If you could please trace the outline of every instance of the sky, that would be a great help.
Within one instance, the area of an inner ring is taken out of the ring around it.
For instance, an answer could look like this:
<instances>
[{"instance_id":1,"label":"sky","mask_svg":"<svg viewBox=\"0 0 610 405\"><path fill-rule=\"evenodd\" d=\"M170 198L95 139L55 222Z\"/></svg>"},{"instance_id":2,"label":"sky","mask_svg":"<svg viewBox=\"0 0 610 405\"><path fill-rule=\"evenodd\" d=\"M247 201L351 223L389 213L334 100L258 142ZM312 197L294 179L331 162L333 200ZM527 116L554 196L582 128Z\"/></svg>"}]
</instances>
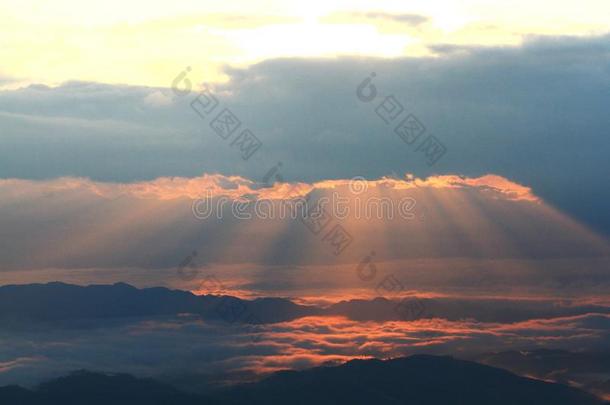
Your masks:
<instances>
[{"instance_id":1,"label":"sky","mask_svg":"<svg viewBox=\"0 0 610 405\"><path fill-rule=\"evenodd\" d=\"M582 302L609 305L610 233L610 129L610 3L604 0L558 1L527 0L325 1L260 0L198 1L0 1L0 285L61 281L79 284L127 282L139 287L165 286L204 294L212 292L204 282L209 275L222 279L225 293L246 298L275 296L317 306L354 298L375 298L381 278L393 274L405 284L405 293L429 298L535 300ZM223 358L204 363L231 372L299 367L351 358L363 353L378 356L408 353L416 346L433 352L510 347L516 334L521 347L556 342L567 349L607 346L607 315L583 312L508 324L439 319L410 323L364 325L348 319L301 319L260 328L269 341L244 355L240 334L227 327L210 338L207 325L191 319L109 325L103 337L63 331L49 337L0 335L11 346L0 354L0 382L18 382L21 376L99 364L100 352L122 359L107 368L145 373L117 353L139 343L133 336L148 335L152 347L183 339L185 346L175 346L175 362L188 360L193 337L206 354L223 345ZM307 197L310 204L327 198L327 222L320 224L279 216L281 207ZM19 343L25 339L39 340L40 354ZM75 344L70 355L55 347L55 340ZM373 341L360 341L370 328L377 332ZM194 277L179 277L184 267L196 270Z\"/></svg>"},{"instance_id":2,"label":"sky","mask_svg":"<svg viewBox=\"0 0 610 405\"><path fill-rule=\"evenodd\" d=\"M371 230L383 229L388 241L404 241L405 225L393 218L355 223L368 236L359 243L385 245L383 261L409 257L504 257L517 259L605 257L610 231L608 137L610 94L610 45L604 18L610 6L604 1L516 2L451 1L315 2L270 1L260 2L102 3L25 1L0 3L0 20L3 31L0 54L0 180L3 239L1 271L117 267L170 268L193 249L204 251L207 261L294 265L323 262L313 246L306 261L283 239L305 244L294 223L285 220L238 222L240 232L268 232L262 247L241 255L222 254L218 244L241 243L229 224L236 218L222 218L215 241L198 227L207 222L189 214L191 202L207 195L232 199L291 199L282 190L297 186L300 198L311 192L329 196L335 187L343 197L350 179L361 179L368 189L367 198L386 195L398 206L398 198L412 198L427 216L418 232L430 234L425 243L411 237L411 249L397 254ZM239 126L221 134L223 114L229 114ZM360 252L339 260L358 263ZM204 111L202 100L212 101L214 111ZM482 247L484 240L497 240L498 247ZM404 128L415 123L417 131L407 136ZM134 243L118 243L122 234ZM105 215L84 215L97 209Z\"/></svg>"},{"instance_id":3,"label":"sky","mask_svg":"<svg viewBox=\"0 0 610 405\"><path fill-rule=\"evenodd\" d=\"M414 181L441 202L422 202L430 196L419 196L419 208L436 214L426 222L442 221L431 230L432 242L415 248L416 256L478 256L472 246L446 247L442 240L482 231L464 218L488 215L496 233L520 247L503 256L549 257L549 252L572 252L578 260L604 244L610 234L608 137L610 94L610 47L606 31L608 2L463 1L301 2L286 1L246 2L114 2L1 2L0 93L0 187L5 195L0 205L5 226L2 270L84 267L105 267L110 246L102 243L108 218L80 216L65 206L105 210L113 216L112 232L134 231L133 222L140 221L155 229L155 210L186 206L212 188L217 198L240 184L248 189L230 198L269 198L255 190L277 183L299 185L304 189L325 192L329 181L365 180L377 191L376 181L393 178L399 186ZM555 226L589 244L596 241L586 255L576 242L551 241L530 244L527 240L549 238L538 229L506 230L513 212L491 213L497 200L513 201L504 188L526 188L531 200L527 219ZM123 266L163 267L184 254L174 250L192 234L172 222L154 230L156 242L165 244L165 260L112 260ZM91 231L89 249L98 253L73 260L61 247L54 261L44 252L47 242L68 245ZM242 255L243 262L300 264L290 251L277 248L269 254ZM236 134L220 134L218 123L225 111L240 124ZM458 184L468 207L459 213L448 190ZM272 234L291 233L291 225L258 225ZM404 123L417 125L417 136L409 141L399 128ZM213 114L196 110L204 99L215 101ZM255 149L245 150L244 136L258 140ZM177 243L162 242L165 235L183 235ZM430 141L443 153L430 160ZM489 188L498 191L492 199L479 195ZM194 239L192 248L214 249ZM150 234L134 234L134 240L149 240ZM382 227L403 226L387 218ZM128 203L117 206L116 196L126 196ZM226 261L212 252L207 260ZM450 226L443 214L459 224ZM175 209L174 220L184 213ZM136 192L150 187L154 192Z\"/></svg>"},{"instance_id":4,"label":"sky","mask_svg":"<svg viewBox=\"0 0 610 405\"><path fill-rule=\"evenodd\" d=\"M58 84L68 80L94 81L106 83L164 86L175 73L189 65L195 67L207 82L228 79L222 68L227 65L248 66L263 60L285 57L336 57L354 55L390 58L435 54L429 47L440 44L501 46L518 45L528 36L588 36L606 33L608 5L604 0L556 1L551 4L545 1L454 1L444 0L422 1L313 1L305 3L291 0L259 1L184 1L179 3L135 1L82 2L62 0L51 3L30 0L17 2L3 1L0 5L0 22L4 31L0 56L4 75L27 82Z\"/></svg>"}]
</instances>

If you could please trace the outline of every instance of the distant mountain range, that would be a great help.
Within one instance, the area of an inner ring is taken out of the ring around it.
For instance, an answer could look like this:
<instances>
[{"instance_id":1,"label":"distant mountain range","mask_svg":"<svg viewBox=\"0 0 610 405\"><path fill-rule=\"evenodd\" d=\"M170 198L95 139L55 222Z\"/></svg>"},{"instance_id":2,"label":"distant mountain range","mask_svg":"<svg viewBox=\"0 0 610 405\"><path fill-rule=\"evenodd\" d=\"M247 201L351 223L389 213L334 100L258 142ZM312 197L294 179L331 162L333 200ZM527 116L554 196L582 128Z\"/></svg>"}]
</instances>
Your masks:
<instances>
[{"instance_id":1,"label":"distant mountain range","mask_svg":"<svg viewBox=\"0 0 610 405\"><path fill-rule=\"evenodd\" d=\"M55 282L46 284L14 285L0 287L0 319L10 321L59 321L66 320L161 316L189 313L200 315L204 319L232 322L263 323L279 322L321 313L319 308L298 305L288 300L273 298L263 298L249 301L229 296L204 295L198 296L189 292L158 287L154 288L138 289L127 284L79 286Z\"/></svg>"},{"instance_id":2,"label":"distant mountain range","mask_svg":"<svg viewBox=\"0 0 610 405\"><path fill-rule=\"evenodd\" d=\"M342 315L354 320L366 321L411 320L419 318L439 317L454 320L469 318L484 322L515 322L528 319L576 315L588 313L610 313L610 307L592 305L572 306L558 306L548 301L485 300L440 298L430 299L410 299L401 303L383 298L343 301L324 308L297 304L287 299L277 298L263 298L247 300L225 295L195 295L190 292L159 287L141 289L125 284L79 286L55 282L46 284L12 285L0 287L0 319L6 325L22 322L47 322L86 319L99 319L174 315L182 313L196 314L207 320L216 320L257 324L281 322L314 315Z\"/></svg>"},{"instance_id":3,"label":"distant mountain range","mask_svg":"<svg viewBox=\"0 0 610 405\"><path fill-rule=\"evenodd\" d=\"M607 353L573 353L554 350L492 352L465 360L423 355L384 361L378 360L351 361L336 367L320 367L302 371L287 371L274 374L260 382L223 389L211 388L203 394L194 394L157 381L136 378L128 375L106 375L82 371L41 385L34 391L15 386L0 388L0 404L38 405L57 404L211 404L374 404L491 404L495 405L512 404L592 405L601 403L589 392L608 399L610 391L610 359ZM225 295L195 295L190 292L157 287L141 289L125 284L78 286L55 282L46 284L14 285L0 287L0 322L4 328L43 324L51 326L55 324L80 325L79 320L102 320L194 314L205 320L259 324L281 322L308 316L344 316L354 320L369 320L380 321L404 319L405 313L397 310L398 302L384 299L342 301L326 307L300 305L283 298L263 298L247 300ZM592 306L558 306L548 302L497 300L481 301L462 299L436 299L413 299L408 317L440 317L448 319L464 319L517 321L531 318L561 316L595 312L608 313L608 307ZM576 385L590 393L585 393L567 385ZM190 388L190 384L175 382L177 386ZM538 380L519 377L512 373L534 377ZM561 382L564 386L540 380Z\"/></svg>"},{"instance_id":4,"label":"distant mountain range","mask_svg":"<svg viewBox=\"0 0 610 405\"><path fill-rule=\"evenodd\" d=\"M290 371L278 372L259 382L226 388L204 396L179 391L171 386L148 379L140 379L126 374L108 375L82 371L42 384L34 391L15 386L0 387L0 403L26 405L79 405L83 404L96 405L141 405L202 405L206 404L261 405L287 404L296 405L365 405L394 405L398 404L419 405L602 405L602 401L584 392L562 385L517 376L501 369L447 357L418 355L390 360L354 360L339 366L329 367L318 367L303 371Z\"/></svg>"}]
</instances>

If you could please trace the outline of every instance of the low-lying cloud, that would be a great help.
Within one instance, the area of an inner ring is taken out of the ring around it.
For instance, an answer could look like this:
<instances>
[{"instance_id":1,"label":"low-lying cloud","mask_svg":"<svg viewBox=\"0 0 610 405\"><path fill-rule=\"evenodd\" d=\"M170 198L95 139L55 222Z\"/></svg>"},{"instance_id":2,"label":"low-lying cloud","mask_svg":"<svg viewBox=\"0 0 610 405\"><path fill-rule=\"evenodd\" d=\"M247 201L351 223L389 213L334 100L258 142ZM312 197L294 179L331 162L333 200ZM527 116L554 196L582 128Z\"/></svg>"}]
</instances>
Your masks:
<instances>
[{"instance_id":1,"label":"low-lying cloud","mask_svg":"<svg viewBox=\"0 0 610 405\"><path fill-rule=\"evenodd\" d=\"M278 324L249 327L219 323L205 323L188 317L97 323L89 328L78 327L12 332L3 331L1 336L5 342L0 360L0 385L16 383L31 384L81 368L110 372L126 372L138 375L175 379L186 375L219 376L229 381L263 374L282 369L302 369L326 363L335 363L365 356L384 358L420 353L471 355L492 350L546 348L578 349L583 346L592 349L607 349L609 316L599 314L587 314L568 318L541 319L507 324L427 319L409 322L357 322L339 317L311 317Z\"/></svg>"}]
</instances>

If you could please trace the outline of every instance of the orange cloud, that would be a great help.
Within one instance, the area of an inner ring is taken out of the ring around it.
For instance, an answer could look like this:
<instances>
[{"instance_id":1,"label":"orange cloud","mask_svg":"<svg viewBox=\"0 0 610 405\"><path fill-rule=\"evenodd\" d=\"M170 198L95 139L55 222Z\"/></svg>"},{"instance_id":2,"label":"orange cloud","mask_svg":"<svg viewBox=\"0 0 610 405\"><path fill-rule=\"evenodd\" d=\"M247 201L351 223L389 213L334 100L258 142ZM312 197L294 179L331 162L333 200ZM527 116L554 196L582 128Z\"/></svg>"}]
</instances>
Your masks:
<instances>
[{"instance_id":1,"label":"orange cloud","mask_svg":"<svg viewBox=\"0 0 610 405\"><path fill-rule=\"evenodd\" d=\"M310 183L283 183L277 182L272 185L266 185L238 176L226 176L218 174L205 174L196 178L173 177L163 177L149 181L130 183L105 183L83 178L60 178L52 180L40 181L13 179L0 179L0 190L11 192L13 196L18 195L19 191L36 189L41 193L47 193L82 190L107 198L115 198L126 195L143 199L152 199L167 200L183 198L194 199L223 196L233 199L289 199L304 196L314 190L325 190L349 187L356 182L366 190L378 188L404 190L420 187L441 188L475 188L495 193L508 200L539 201L530 188L519 184L498 175L487 175L476 178L471 178L455 175L432 176L424 179L415 178L408 174L402 179L384 177L376 180L353 179L326 180Z\"/></svg>"}]
</instances>

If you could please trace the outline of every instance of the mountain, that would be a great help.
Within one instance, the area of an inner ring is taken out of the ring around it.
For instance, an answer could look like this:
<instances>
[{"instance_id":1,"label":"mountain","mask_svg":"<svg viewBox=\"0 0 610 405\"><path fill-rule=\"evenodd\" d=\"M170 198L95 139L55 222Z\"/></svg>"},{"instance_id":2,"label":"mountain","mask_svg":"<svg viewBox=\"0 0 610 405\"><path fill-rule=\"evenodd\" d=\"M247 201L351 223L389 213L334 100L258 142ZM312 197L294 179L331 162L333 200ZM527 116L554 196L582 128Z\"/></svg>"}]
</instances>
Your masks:
<instances>
[{"instance_id":1,"label":"mountain","mask_svg":"<svg viewBox=\"0 0 610 405\"><path fill-rule=\"evenodd\" d=\"M590 392L610 399L610 352L573 352L562 350L539 349L530 351L508 351L482 354L474 358L475 361L488 365L505 369L520 375L526 375L545 380L577 385Z\"/></svg>"},{"instance_id":2,"label":"mountain","mask_svg":"<svg viewBox=\"0 0 610 405\"><path fill-rule=\"evenodd\" d=\"M153 405L161 404L184 405L198 404L267 405L281 404L352 405L366 404L387 405L401 404L416 405L490 405L522 405L526 404L545 405L602 405L601 401L586 393L566 386L520 377L503 370L471 362L445 357L422 355L387 360L354 360L336 367L319 367L303 371L285 371L276 373L261 382L231 387L204 396L182 392L170 386L148 379L139 379L125 374L107 375L81 371L43 384L34 391L12 386L0 388L0 404L38 405L106 404Z\"/></svg>"},{"instance_id":3,"label":"mountain","mask_svg":"<svg viewBox=\"0 0 610 405\"><path fill-rule=\"evenodd\" d=\"M28 405L80 405L86 403L92 405L135 405L144 404L183 405L222 404L221 402L200 396L181 392L171 386L149 379L141 379L125 374L108 375L94 373L86 371L77 371L67 376L42 384L34 391L12 386L0 388L0 404Z\"/></svg>"},{"instance_id":4,"label":"mountain","mask_svg":"<svg viewBox=\"0 0 610 405\"><path fill-rule=\"evenodd\" d=\"M416 355L411 357L388 360L355 360L338 367L320 367L304 371L290 371L278 373L259 383L235 388L225 397L238 403L246 403L248 398L253 398L250 404L265 404L282 403L282 399L289 398L292 405L309 404L323 405L338 404L401 404L424 405L442 404L487 405L520 405L524 404L575 405L600 404L599 399L572 388L517 376L506 371L475 363L451 358L425 355Z\"/></svg>"},{"instance_id":5,"label":"mountain","mask_svg":"<svg viewBox=\"0 0 610 405\"><path fill-rule=\"evenodd\" d=\"M314 315L337 315L360 321L411 320L421 318L439 317L450 320L473 319L483 322L516 322L529 319L568 316L591 313L610 313L610 307L592 305L570 306L557 306L553 301L537 301L529 300L446 298L424 299L411 298L400 303L383 298L342 301L324 308L297 304L287 299L277 298L262 298L247 300L225 295L195 295L190 292L159 287L139 289L126 284L80 286L54 282L45 284L9 285L0 287L0 319L6 327L18 323L47 322L136 317L169 316L185 313L196 314L207 320L218 320L231 323L237 322L256 324L281 322Z\"/></svg>"},{"instance_id":6,"label":"mountain","mask_svg":"<svg viewBox=\"0 0 610 405\"><path fill-rule=\"evenodd\" d=\"M193 313L210 320L220 320L228 322L263 323L279 322L304 316L318 314L320 310L314 307L298 305L288 300L276 298L263 298L250 301L223 295L210 295L198 296L189 292L158 287L141 289L125 284L79 286L54 282L45 284L11 285L0 287L0 320L6 323L25 323L41 321L47 322L86 319L98 319L176 315L182 313Z\"/></svg>"},{"instance_id":7,"label":"mountain","mask_svg":"<svg viewBox=\"0 0 610 405\"><path fill-rule=\"evenodd\" d=\"M528 300L504 298L469 298L437 297L433 299L411 297L401 302L406 305L400 305L395 301L379 298L372 300L355 299L336 303L326 309L325 313L329 314L342 315L354 320L365 321L411 320L415 318L429 318L436 317L454 321L465 319L474 319L481 322L496 322L505 323L518 322L533 319L573 316L594 313L610 313L610 307L606 306L589 304L566 306L558 306L555 300Z\"/></svg>"}]
</instances>

